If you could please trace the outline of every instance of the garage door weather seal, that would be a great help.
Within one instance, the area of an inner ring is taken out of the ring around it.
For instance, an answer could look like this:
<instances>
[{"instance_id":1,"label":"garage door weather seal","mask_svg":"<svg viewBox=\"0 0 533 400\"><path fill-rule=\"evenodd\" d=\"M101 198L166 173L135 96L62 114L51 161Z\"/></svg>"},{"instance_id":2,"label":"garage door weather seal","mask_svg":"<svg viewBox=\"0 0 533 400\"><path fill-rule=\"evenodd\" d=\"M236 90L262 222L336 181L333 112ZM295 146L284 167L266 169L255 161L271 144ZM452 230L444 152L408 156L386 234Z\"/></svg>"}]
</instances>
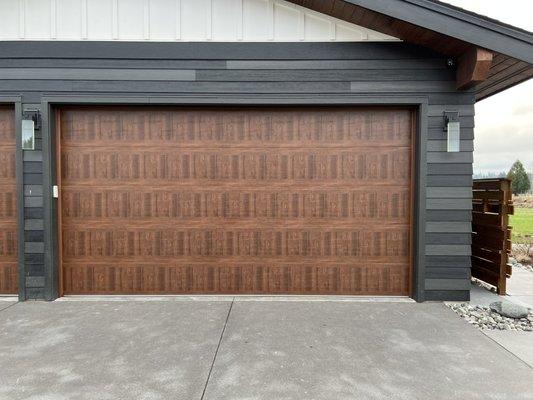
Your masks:
<instances>
[{"instance_id":1,"label":"garage door weather seal","mask_svg":"<svg viewBox=\"0 0 533 400\"><path fill-rule=\"evenodd\" d=\"M138 301L142 302L159 301L195 301L218 302L322 302L352 302L375 303L411 303L415 301L409 297L399 296L319 296L315 295L309 296L282 296L278 295L270 296L240 295L233 296L219 295L198 295L194 296L178 295L154 296L130 295L125 296L115 295L89 295L85 296L77 295L71 295L60 298L54 301L84 302L91 301L101 302L122 301Z\"/></svg>"}]
</instances>

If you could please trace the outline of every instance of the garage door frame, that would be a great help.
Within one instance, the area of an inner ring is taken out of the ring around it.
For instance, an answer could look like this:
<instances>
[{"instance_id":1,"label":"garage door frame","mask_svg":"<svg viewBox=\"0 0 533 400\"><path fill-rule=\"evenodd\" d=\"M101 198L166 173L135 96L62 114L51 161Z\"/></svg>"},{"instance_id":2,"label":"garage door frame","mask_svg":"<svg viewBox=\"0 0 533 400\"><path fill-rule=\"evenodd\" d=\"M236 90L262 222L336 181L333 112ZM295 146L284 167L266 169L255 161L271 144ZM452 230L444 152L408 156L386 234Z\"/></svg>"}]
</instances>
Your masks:
<instances>
[{"instance_id":1,"label":"garage door frame","mask_svg":"<svg viewBox=\"0 0 533 400\"><path fill-rule=\"evenodd\" d=\"M21 137L22 104L22 100L21 96L6 96L0 95L0 105L13 107L13 111L15 114L15 134L16 138L15 157L16 181L16 204L18 249L17 247L18 277L18 297L22 302L25 298L25 274L24 251L24 201L23 178L23 164L22 141L17 139Z\"/></svg>"},{"instance_id":2,"label":"garage door frame","mask_svg":"<svg viewBox=\"0 0 533 400\"><path fill-rule=\"evenodd\" d=\"M411 262L412 268L411 297L420 302L424 301L425 249L426 173L426 147L428 124L428 99L424 96L371 96L354 94L349 97L334 96L322 97L307 96L265 97L254 95L229 96L224 94L215 96L189 97L140 96L136 97L112 96L46 96L42 98L41 107L43 131L43 180L45 247L45 296L48 300L62 296L60 284L59 230L58 201L53 198L52 187L57 184L56 163L59 146L55 129L56 111L63 105L92 105L96 106L115 105L160 106L281 106L381 106L385 107L404 106L412 106L416 113L416 126L412 146L412 188L413 208L411 214L412 225Z\"/></svg>"}]
</instances>

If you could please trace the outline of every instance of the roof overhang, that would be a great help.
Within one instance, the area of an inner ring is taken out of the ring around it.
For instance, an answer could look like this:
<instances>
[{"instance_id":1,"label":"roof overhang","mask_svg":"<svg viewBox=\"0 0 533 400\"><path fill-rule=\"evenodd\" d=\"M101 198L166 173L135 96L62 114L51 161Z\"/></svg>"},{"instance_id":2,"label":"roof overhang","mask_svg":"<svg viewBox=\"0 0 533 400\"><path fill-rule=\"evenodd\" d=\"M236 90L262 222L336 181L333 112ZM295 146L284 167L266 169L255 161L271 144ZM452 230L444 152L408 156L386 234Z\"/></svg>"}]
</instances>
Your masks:
<instances>
[{"instance_id":1,"label":"roof overhang","mask_svg":"<svg viewBox=\"0 0 533 400\"><path fill-rule=\"evenodd\" d=\"M463 73L461 83L458 75L458 89L474 88L478 101L533 77L533 33L509 25L436 0L288 0L294 3L404 40L430 48L444 55L454 57L459 64L458 71L472 71L471 81L465 83ZM486 49L492 54L492 59L487 69ZM480 55L480 58L472 57L472 54ZM465 62L470 65L460 65Z\"/></svg>"}]
</instances>

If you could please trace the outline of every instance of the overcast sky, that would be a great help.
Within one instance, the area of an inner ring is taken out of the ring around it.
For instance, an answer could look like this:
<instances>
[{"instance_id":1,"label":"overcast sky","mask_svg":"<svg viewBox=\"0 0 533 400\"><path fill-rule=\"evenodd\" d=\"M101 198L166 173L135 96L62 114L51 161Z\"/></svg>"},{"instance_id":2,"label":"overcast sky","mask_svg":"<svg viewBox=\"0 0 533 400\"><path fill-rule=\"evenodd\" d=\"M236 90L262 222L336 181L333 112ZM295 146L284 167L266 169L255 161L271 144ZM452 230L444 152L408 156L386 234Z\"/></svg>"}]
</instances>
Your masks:
<instances>
[{"instance_id":1,"label":"overcast sky","mask_svg":"<svg viewBox=\"0 0 533 400\"><path fill-rule=\"evenodd\" d=\"M520 159L528 171L533 171L533 79L488 98L476 104L476 117L474 165L474 173L507 171L516 159ZM455 5L473 11L528 30L533 32L533 0L442 0Z\"/></svg>"}]
</instances>

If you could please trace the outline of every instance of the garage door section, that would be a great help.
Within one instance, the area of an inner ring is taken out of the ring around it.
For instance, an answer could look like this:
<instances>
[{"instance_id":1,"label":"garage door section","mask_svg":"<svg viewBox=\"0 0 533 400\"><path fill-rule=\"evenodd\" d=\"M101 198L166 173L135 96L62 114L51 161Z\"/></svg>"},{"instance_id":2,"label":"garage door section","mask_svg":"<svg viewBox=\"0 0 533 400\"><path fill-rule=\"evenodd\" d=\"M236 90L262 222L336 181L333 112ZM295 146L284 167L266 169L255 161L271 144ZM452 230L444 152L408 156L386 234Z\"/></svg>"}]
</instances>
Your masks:
<instances>
[{"instance_id":1,"label":"garage door section","mask_svg":"<svg viewBox=\"0 0 533 400\"><path fill-rule=\"evenodd\" d=\"M0 106L0 294L17 294L17 227L16 204L16 184L15 161L16 147L14 113L13 108Z\"/></svg>"},{"instance_id":2,"label":"garage door section","mask_svg":"<svg viewBox=\"0 0 533 400\"><path fill-rule=\"evenodd\" d=\"M68 108L61 111L61 204L63 287L65 294L305 294L408 295L410 276L410 208L412 112L406 109L326 108L214 108L146 109L130 108Z\"/></svg>"}]
</instances>

